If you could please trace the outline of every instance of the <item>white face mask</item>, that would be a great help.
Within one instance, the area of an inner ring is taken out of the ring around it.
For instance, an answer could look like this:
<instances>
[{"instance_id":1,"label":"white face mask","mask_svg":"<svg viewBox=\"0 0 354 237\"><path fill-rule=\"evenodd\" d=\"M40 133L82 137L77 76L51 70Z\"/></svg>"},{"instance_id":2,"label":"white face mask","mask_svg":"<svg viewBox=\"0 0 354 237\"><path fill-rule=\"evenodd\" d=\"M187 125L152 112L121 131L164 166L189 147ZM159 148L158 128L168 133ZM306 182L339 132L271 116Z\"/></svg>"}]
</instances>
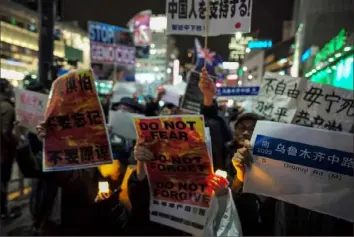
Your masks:
<instances>
[{"instance_id":1,"label":"white face mask","mask_svg":"<svg viewBox=\"0 0 354 237\"><path fill-rule=\"evenodd\" d=\"M112 128L112 133L114 133L118 135L127 139L137 140L137 136L134 124L133 118L136 117L145 117L142 115L128 112L121 110L116 111L110 110L109 113L109 124Z\"/></svg>"}]
</instances>

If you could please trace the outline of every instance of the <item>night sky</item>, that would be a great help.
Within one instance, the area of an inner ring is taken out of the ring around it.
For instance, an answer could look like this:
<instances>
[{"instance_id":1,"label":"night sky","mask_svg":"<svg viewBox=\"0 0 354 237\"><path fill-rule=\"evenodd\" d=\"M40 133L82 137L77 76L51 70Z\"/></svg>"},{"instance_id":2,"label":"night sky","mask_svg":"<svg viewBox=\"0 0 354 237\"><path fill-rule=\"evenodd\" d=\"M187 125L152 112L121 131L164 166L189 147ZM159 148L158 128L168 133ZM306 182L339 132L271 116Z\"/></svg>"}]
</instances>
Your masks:
<instances>
[{"instance_id":1,"label":"night sky","mask_svg":"<svg viewBox=\"0 0 354 237\"><path fill-rule=\"evenodd\" d=\"M63 0L64 4L62 10L63 21L70 21L77 20L81 26L86 29L86 22L90 20L125 27L127 22L137 13L142 10L151 9L154 14L165 14L165 8L166 0ZM274 43L279 42L282 36L282 26L283 20L292 20L292 12L293 0L253 0L252 27L252 31L259 30L259 38L266 39L272 39ZM217 51L227 62L228 56L228 46L231 35L223 35L225 36L210 37L208 45L212 50ZM194 47L194 36L175 36L180 53L180 59L183 63L185 59L187 49Z\"/></svg>"}]
</instances>

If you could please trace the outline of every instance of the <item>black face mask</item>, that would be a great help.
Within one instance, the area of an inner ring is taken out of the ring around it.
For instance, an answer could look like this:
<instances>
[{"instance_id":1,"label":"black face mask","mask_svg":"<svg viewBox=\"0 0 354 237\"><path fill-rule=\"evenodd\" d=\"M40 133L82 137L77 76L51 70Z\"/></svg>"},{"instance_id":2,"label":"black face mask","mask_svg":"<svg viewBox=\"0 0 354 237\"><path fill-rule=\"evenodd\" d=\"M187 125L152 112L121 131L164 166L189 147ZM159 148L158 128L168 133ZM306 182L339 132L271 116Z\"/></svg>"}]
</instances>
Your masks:
<instances>
[{"instance_id":1,"label":"black face mask","mask_svg":"<svg viewBox=\"0 0 354 237\"><path fill-rule=\"evenodd\" d=\"M123 165L126 165L128 162L128 160L131 155L135 145L135 141L133 140L127 139L123 137L119 136L115 134L111 134L110 137L112 149L113 157L113 159L119 160Z\"/></svg>"}]
</instances>

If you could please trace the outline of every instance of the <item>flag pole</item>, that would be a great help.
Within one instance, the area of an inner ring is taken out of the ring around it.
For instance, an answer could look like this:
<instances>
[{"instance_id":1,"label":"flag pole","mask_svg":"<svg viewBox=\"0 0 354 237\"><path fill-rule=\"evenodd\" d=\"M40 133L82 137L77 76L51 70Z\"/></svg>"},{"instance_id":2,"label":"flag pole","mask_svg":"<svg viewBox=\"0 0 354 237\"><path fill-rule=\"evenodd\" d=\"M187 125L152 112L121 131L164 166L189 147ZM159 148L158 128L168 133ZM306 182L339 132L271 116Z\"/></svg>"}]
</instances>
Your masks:
<instances>
[{"instance_id":1,"label":"flag pole","mask_svg":"<svg viewBox=\"0 0 354 237\"><path fill-rule=\"evenodd\" d=\"M206 8L205 25L205 31L204 46L204 50L206 53L208 45L208 40L209 24L210 8L210 4L209 0L206 0L207 4L206 2ZM206 67L206 59L204 59L204 67Z\"/></svg>"}]
</instances>

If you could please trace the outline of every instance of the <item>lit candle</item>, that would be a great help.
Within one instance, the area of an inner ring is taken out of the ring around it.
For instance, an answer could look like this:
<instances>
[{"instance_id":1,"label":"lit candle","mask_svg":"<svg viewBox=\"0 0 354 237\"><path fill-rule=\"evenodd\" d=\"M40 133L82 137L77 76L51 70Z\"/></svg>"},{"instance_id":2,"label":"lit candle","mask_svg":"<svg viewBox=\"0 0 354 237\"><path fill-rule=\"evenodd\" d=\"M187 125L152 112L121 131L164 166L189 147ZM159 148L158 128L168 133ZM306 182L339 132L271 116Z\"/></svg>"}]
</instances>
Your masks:
<instances>
[{"instance_id":1,"label":"lit candle","mask_svg":"<svg viewBox=\"0 0 354 237\"><path fill-rule=\"evenodd\" d=\"M227 172L219 169L215 172L215 175L225 178L227 178Z\"/></svg>"},{"instance_id":2,"label":"lit candle","mask_svg":"<svg viewBox=\"0 0 354 237\"><path fill-rule=\"evenodd\" d=\"M106 181L102 181L104 182L99 182L99 193L108 193L110 192L109 187L109 183Z\"/></svg>"}]
</instances>

